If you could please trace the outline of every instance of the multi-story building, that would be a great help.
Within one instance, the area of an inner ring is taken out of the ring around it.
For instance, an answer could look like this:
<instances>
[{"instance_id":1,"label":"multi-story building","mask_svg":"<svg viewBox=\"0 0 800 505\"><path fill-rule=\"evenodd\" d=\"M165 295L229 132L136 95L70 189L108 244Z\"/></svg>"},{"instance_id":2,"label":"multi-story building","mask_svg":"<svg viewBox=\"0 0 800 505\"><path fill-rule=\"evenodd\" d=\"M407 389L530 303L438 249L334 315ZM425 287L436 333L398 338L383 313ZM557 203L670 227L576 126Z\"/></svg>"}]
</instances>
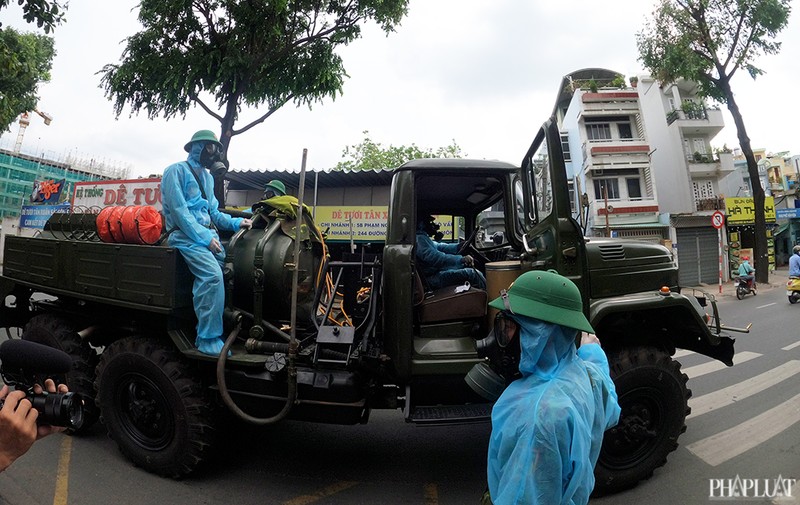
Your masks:
<instances>
[{"instance_id":1,"label":"multi-story building","mask_svg":"<svg viewBox=\"0 0 800 505\"><path fill-rule=\"evenodd\" d=\"M575 208L576 216L584 227L587 236L609 236L633 238L659 242L667 238L667 225L659 220L659 202L650 161L651 146L647 135L637 90L626 86L619 73L610 70L593 68L578 71L564 77L554 113L560 127L567 166L581 205Z\"/></svg>"},{"instance_id":2,"label":"multi-story building","mask_svg":"<svg viewBox=\"0 0 800 505\"><path fill-rule=\"evenodd\" d=\"M725 209L725 198L740 195L745 185L740 174L736 171L732 151L726 148L713 150L710 142L724 127L722 112L716 107L708 106L697 94L696 84L685 81L665 85L648 76L637 76L628 87L618 72L606 69L590 68L569 74L562 81L555 113L562 135L562 146L567 157L567 167L582 205L576 213L588 236L613 236L658 241L672 248L680 270L680 282L685 285L717 282L720 274L719 236L711 221L712 212Z\"/></svg>"}]
</instances>

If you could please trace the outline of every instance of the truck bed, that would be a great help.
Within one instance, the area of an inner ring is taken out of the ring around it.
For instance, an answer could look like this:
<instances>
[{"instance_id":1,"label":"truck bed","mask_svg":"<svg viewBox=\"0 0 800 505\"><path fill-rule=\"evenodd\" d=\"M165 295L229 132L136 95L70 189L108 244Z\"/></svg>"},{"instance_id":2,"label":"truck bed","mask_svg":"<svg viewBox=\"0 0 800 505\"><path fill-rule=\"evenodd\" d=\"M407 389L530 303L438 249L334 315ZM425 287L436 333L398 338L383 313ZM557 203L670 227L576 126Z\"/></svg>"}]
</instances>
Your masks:
<instances>
[{"instance_id":1,"label":"truck bed","mask_svg":"<svg viewBox=\"0 0 800 505\"><path fill-rule=\"evenodd\" d=\"M97 301L154 312L166 313L192 306L192 277L178 250L169 247L141 245L117 244L38 237L31 238L27 237L7 236L5 242L3 276L16 282L50 294Z\"/></svg>"}]
</instances>

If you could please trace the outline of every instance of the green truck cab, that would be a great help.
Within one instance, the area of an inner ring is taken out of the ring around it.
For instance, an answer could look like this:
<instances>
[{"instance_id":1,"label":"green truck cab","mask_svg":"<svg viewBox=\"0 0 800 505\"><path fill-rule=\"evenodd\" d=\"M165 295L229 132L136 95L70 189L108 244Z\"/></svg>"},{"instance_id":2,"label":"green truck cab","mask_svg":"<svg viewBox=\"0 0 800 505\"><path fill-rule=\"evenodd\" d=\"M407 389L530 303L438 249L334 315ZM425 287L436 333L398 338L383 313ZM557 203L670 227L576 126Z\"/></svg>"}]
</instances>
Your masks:
<instances>
[{"instance_id":1,"label":"green truck cab","mask_svg":"<svg viewBox=\"0 0 800 505\"><path fill-rule=\"evenodd\" d=\"M179 253L166 245L108 244L97 240L91 215L76 213L53 217L40 237L7 237L0 288L6 302L0 310L0 327L23 327L22 337L59 348L73 356L74 368L66 377L72 390L85 395L87 426L100 418L125 455L146 470L166 476L184 476L209 457L221 420L213 412L223 408L254 424L270 424L286 418L346 424L367 423L371 409L402 409L407 421L430 425L489 421L493 399L514 376L514 355L501 356L486 349L493 318L486 304L525 270L553 269L573 280L583 293L586 312L608 356L623 413L619 424L607 433L596 472L598 490L607 492L627 488L650 476L676 447L688 410L687 377L672 357L677 348L690 349L732 365L733 340L725 335L712 298L681 292L670 252L660 245L585 237L572 215L565 169L556 127L551 121L543 124L520 166L494 161L450 159L413 160L396 169L392 177L385 241L376 253L340 255L332 250L307 215L299 218L264 208L255 210L253 227L226 238L226 350L218 360L201 354L193 348L195 322L191 304L191 277ZM455 227L461 229L461 253L472 255L487 279L487 290L460 285L430 291L415 267L416 221L428 213L451 216ZM494 217L491 237L484 226L489 211Z\"/></svg>"}]
</instances>

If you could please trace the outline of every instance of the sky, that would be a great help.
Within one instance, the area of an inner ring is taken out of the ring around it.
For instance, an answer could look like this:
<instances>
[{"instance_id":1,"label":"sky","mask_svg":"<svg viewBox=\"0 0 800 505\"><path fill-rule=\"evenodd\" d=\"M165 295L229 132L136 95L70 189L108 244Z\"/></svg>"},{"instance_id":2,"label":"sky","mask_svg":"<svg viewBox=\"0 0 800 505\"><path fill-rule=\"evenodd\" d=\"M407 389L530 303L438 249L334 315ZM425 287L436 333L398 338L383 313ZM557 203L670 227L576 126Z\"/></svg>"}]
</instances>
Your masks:
<instances>
[{"instance_id":1,"label":"sky","mask_svg":"<svg viewBox=\"0 0 800 505\"><path fill-rule=\"evenodd\" d=\"M362 142L366 130L372 140L386 146L416 146L435 149L455 142L467 157L519 163L539 126L551 113L562 76L586 67L608 68L628 76L645 73L637 54L635 37L656 4L655 0L490 0L409 0L409 14L389 36L372 24L366 25L359 40L339 49L348 75L341 96L307 107L289 103L261 124L233 138L228 155L232 170L300 170L303 149L308 149L307 168L325 170L337 165L345 148ZM132 178L162 173L169 164L186 159L182 147L197 129L219 130L219 123L198 107L182 118L148 120L146 114L133 115L127 107L118 119L100 86L100 71L106 64L119 62L127 38L139 30L137 0L72 0L63 23L54 32L56 52L50 81L39 86L39 109L54 117L49 127L35 114L25 134L21 152L53 159L95 159L115 167L130 167ZM733 86L753 147L800 155L799 102L791 90L800 82L800 8L795 1L789 25L777 38L784 44L778 55L762 57L757 63L766 72L755 81L742 71L733 79ZM24 31L36 31L36 27L25 23L15 1L0 12L0 23ZM711 142L714 147L739 147L731 116L725 111L726 128ZM18 136L18 123L0 136L0 148L13 149ZM244 109L236 126L240 128L265 112Z\"/></svg>"}]
</instances>

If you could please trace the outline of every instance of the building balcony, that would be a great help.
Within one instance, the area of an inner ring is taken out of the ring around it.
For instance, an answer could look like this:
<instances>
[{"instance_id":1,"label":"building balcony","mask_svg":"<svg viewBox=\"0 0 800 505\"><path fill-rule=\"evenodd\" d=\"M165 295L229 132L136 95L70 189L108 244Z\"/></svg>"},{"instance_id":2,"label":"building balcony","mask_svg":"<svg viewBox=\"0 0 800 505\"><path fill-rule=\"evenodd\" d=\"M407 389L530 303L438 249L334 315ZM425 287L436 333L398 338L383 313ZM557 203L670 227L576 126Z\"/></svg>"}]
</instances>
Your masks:
<instances>
[{"instance_id":1,"label":"building balcony","mask_svg":"<svg viewBox=\"0 0 800 505\"><path fill-rule=\"evenodd\" d=\"M712 138L724 128L724 121L722 111L718 109L699 108L692 110L674 110L667 115L667 123L675 127L689 131L693 134L705 134Z\"/></svg>"},{"instance_id":2,"label":"building balcony","mask_svg":"<svg viewBox=\"0 0 800 505\"><path fill-rule=\"evenodd\" d=\"M696 201L697 212L723 210L725 210L725 202L723 197L717 196L718 197L705 198L697 200Z\"/></svg>"},{"instance_id":3,"label":"building balcony","mask_svg":"<svg viewBox=\"0 0 800 505\"><path fill-rule=\"evenodd\" d=\"M716 177L720 178L726 176L735 170L732 153L727 153L719 152L715 158L710 155L701 155L697 157L693 157L688 160L689 171L691 176L701 178Z\"/></svg>"},{"instance_id":4,"label":"building balcony","mask_svg":"<svg viewBox=\"0 0 800 505\"><path fill-rule=\"evenodd\" d=\"M628 116L640 113L640 108L637 101L615 101L607 102L586 102L584 103L578 119L582 116L586 117L607 116Z\"/></svg>"},{"instance_id":5,"label":"building balcony","mask_svg":"<svg viewBox=\"0 0 800 505\"><path fill-rule=\"evenodd\" d=\"M600 224L604 223L607 215L609 225L622 224L650 223L658 220L659 208L656 198L642 198L631 200L609 200L608 205L602 200L594 200L590 202L590 210L596 224Z\"/></svg>"}]
</instances>

